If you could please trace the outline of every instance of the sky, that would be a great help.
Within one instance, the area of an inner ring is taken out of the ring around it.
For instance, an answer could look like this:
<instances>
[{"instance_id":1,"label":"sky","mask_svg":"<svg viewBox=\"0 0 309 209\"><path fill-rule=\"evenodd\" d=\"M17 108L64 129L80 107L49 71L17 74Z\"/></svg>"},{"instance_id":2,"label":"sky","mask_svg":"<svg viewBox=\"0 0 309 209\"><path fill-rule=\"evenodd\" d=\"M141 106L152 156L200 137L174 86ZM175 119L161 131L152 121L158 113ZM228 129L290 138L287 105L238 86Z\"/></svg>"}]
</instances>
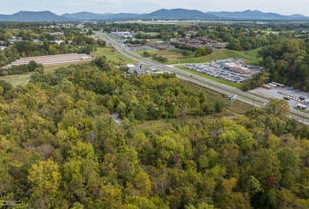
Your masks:
<instances>
[{"instance_id":1,"label":"sky","mask_svg":"<svg viewBox=\"0 0 309 209\"><path fill-rule=\"evenodd\" d=\"M309 0L0 0L0 14L11 14L20 11L43 11L48 10L60 14L84 11L96 12L97 13L118 13L122 12L135 13L144 13L151 12L158 9L164 8L169 9L174 8L195 9L203 11L240 11L249 9L254 10L261 10L267 12L275 12L283 14L300 14L309 15Z\"/></svg>"}]
</instances>

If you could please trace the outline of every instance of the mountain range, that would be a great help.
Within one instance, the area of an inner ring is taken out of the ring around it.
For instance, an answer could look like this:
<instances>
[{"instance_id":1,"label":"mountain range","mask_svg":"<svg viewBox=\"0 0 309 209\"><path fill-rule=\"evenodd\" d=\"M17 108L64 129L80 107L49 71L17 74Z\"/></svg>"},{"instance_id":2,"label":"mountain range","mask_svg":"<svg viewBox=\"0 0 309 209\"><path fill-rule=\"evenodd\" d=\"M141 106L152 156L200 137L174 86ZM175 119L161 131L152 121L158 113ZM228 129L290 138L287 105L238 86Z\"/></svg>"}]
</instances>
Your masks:
<instances>
[{"instance_id":1,"label":"mountain range","mask_svg":"<svg viewBox=\"0 0 309 209\"><path fill-rule=\"evenodd\" d=\"M261 11L255 10L249 10L238 12L204 12L196 10L176 9L162 9L146 14L122 13L112 14L114 13L107 13L103 14L88 12L83 12L59 15L53 13L49 11L34 12L30 11L23 11L10 15L0 15L0 21L31 22L49 22L72 21L111 21L115 20L119 21L130 20L248 20L252 20L260 21L258 20L269 21L287 21L294 20L303 21L308 20L309 22L309 17L302 15L298 14L294 15L283 15L276 13L266 13Z\"/></svg>"}]
</instances>

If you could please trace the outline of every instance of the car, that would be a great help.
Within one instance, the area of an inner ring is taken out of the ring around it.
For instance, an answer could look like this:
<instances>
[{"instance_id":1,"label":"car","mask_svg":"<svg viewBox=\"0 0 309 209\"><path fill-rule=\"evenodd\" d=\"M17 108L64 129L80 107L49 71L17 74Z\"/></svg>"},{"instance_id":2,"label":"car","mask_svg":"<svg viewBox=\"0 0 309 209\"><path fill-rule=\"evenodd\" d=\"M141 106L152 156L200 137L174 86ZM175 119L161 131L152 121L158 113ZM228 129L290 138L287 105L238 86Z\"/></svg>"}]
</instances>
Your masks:
<instances>
[{"instance_id":1,"label":"car","mask_svg":"<svg viewBox=\"0 0 309 209\"><path fill-rule=\"evenodd\" d=\"M230 100L234 100L239 96L235 95L231 95L227 97L229 98L228 99Z\"/></svg>"}]
</instances>

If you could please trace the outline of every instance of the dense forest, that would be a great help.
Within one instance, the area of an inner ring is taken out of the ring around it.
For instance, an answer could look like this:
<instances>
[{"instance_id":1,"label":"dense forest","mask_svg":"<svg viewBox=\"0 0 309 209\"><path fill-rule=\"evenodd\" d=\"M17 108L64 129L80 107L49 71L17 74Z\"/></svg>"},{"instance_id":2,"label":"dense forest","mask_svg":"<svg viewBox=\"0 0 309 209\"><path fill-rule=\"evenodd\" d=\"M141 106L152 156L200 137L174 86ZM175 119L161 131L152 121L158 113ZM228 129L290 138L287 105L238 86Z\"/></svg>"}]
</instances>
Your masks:
<instances>
[{"instance_id":1,"label":"dense forest","mask_svg":"<svg viewBox=\"0 0 309 209\"><path fill-rule=\"evenodd\" d=\"M91 208L156 209L292 209L305 209L309 208L309 129L286 117L289 109L285 101L273 100L263 109L254 109L241 117L225 118L218 115L222 110L221 102L215 103L210 101L203 90L198 90L183 83L173 75L166 74L160 75L125 76L125 68L117 68L107 63L103 57L90 63L62 68L51 74L38 72L33 75L29 84L14 88L4 82L0 81L0 180L0 204L5 208L23 209L34 208L45 209L49 208L74 209ZM122 122L119 126L114 121L112 113L119 113Z\"/></svg>"},{"instance_id":2,"label":"dense forest","mask_svg":"<svg viewBox=\"0 0 309 209\"><path fill-rule=\"evenodd\" d=\"M282 39L275 43L270 46L263 48L260 52L261 57L262 55L263 60L262 64L268 70L271 81L275 81L283 83L305 91L309 91L309 37L305 40L293 39Z\"/></svg>"}]
</instances>

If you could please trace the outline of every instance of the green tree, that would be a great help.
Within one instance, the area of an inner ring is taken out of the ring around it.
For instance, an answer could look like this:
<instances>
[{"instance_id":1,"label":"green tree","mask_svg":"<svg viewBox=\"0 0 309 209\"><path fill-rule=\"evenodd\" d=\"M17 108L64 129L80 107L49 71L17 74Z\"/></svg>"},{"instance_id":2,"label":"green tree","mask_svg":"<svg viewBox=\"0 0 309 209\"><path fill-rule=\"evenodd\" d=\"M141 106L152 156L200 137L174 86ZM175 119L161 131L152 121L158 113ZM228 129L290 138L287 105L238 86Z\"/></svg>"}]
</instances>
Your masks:
<instances>
[{"instance_id":1,"label":"green tree","mask_svg":"<svg viewBox=\"0 0 309 209\"><path fill-rule=\"evenodd\" d=\"M288 102L280 99L273 99L269 101L265 108L266 108L267 113L272 114L279 117L283 117L288 116L288 115L290 112L290 108Z\"/></svg>"},{"instance_id":2,"label":"green tree","mask_svg":"<svg viewBox=\"0 0 309 209\"><path fill-rule=\"evenodd\" d=\"M28 179L29 184L30 182L31 188L31 202L34 207L39 208L53 208L54 201L56 196L59 191L61 176L59 169L59 165L55 162L51 160L46 161L41 161L36 164L33 164L29 170Z\"/></svg>"}]
</instances>

